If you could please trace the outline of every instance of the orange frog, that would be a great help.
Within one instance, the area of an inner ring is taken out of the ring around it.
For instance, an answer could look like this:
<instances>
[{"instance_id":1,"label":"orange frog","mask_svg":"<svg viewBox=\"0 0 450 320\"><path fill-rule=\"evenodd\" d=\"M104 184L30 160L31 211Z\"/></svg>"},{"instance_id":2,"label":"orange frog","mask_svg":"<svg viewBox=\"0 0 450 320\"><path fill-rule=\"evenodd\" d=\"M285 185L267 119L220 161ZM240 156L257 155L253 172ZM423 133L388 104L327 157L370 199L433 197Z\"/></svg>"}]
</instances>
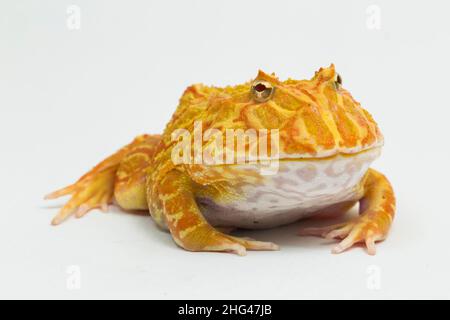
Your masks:
<instances>
[{"instance_id":1,"label":"orange frog","mask_svg":"<svg viewBox=\"0 0 450 320\"><path fill-rule=\"evenodd\" d=\"M161 135L142 135L99 164L72 185L48 195L47 200L67 195L73 196L54 218L51 224L58 225L71 215L81 217L94 208L106 209L113 202L125 210L148 210L159 227L169 230L174 240L180 247L192 251L207 251L230 252L243 255L249 250L278 250L277 244L232 236L224 231L233 228L257 229L275 227L319 214L344 213L359 201L360 215L349 222L323 227L302 229L300 235L312 235L341 240L331 251L338 254L357 243L364 243L369 254L375 254L375 242L386 239L395 213L395 198L391 185L384 175L368 167L379 154L384 141L382 135L372 116L342 87L342 81L332 65L316 72L312 80L282 80L260 71L255 80L240 85L221 88L196 84L186 89L172 118ZM271 155L262 159L264 148L260 148L263 143ZM267 142L267 133L274 133ZM269 166L271 170L261 170ZM200 140L197 132L200 127Z\"/></svg>"}]
</instances>

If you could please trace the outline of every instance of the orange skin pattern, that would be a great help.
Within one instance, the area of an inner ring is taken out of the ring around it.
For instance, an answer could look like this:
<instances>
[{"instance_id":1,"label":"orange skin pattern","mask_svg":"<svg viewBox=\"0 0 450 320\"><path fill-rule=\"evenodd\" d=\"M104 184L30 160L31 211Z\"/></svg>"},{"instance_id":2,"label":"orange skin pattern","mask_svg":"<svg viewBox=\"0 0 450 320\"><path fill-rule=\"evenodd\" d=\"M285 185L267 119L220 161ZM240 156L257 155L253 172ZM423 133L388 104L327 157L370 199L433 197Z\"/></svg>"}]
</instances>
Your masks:
<instances>
[{"instance_id":1,"label":"orange skin pattern","mask_svg":"<svg viewBox=\"0 0 450 320\"><path fill-rule=\"evenodd\" d=\"M275 87L274 95L266 102L256 102L250 94L251 82L222 88L206 86L199 84L188 87L182 96L177 110L161 135L142 135L102 162L72 185L48 195L47 200L67 195L73 196L52 221L55 226L73 214L79 218L94 208L106 209L114 200L121 207L128 210L148 210L156 223L162 228L169 230L175 242L185 250L198 251L232 252L243 256L247 250L277 250L278 246L272 243L234 237L220 231L206 220L196 198L205 197L224 204L242 198L241 188L246 185L261 185L265 183L264 177L253 173L240 171L233 165L174 164L171 155L177 141L172 141L172 133L177 129L184 129L194 133L194 121L202 121L203 131L214 128L225 134L225 129L278 129L280 134L279 148L282 161L300 161L306 157L312 161L344 155L352 156L382 145L383 137L377 125L371 116L337 81L334 64L327 68L321 68L311 80L292 80L280 81L274 76L260 71L256 79L267 81ZM360 215L352 221L327 227L302 229L300 235L311 235L341 240L331 251L338 254L358 243L365 243L369 254L375 254L375 242L385 239L391 226L395 211L395 196L392 188L385 176L370 168L356 187L357 200L335 205L337 211L346 212L358 199L360 203ZM202 140L202 147L207 147L209 142ZM247 143L246 151L253 147Z\"/></svg>"}]
</instances>

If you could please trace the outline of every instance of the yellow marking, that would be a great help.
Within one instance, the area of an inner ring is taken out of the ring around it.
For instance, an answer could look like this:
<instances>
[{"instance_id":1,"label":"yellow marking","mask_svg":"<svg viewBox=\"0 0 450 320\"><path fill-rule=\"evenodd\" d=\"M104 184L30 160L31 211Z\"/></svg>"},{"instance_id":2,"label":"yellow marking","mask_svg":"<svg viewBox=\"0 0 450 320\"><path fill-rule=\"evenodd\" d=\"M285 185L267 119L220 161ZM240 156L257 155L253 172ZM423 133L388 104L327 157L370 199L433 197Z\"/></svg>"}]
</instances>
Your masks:
<instances>
[{"instance_id":1,"label":"yellow marking","mask_svg":"<svg viewBox=\"0 0 450 320\"><path fill-rule=\"evenodd\" d=\"M185 238L186 236L194 231L204 224L200 223L199 224L193 225L194 226L188 228L184 230L179 231L178 235L180 239L180 240Z\"/></svg>"}]
</instances>

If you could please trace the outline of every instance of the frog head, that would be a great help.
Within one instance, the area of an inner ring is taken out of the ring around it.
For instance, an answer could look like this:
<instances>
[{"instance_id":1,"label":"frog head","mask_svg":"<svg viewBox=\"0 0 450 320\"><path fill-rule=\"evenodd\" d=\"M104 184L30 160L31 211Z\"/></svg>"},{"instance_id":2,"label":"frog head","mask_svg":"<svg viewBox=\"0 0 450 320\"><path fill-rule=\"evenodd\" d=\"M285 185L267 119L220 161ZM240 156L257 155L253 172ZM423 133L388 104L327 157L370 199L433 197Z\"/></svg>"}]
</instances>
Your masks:
<instances>
[{"instance_id":1,"label":"frog head","mask_svg":"<svg viewBox=\"0 0 450 320\"><path fill-rule=\"evenodd\" d=\"M259 71L255 78L243 84L219 88L199 84L188 87L180 101L180 104L165 132L173 133L177 129L182 129L193 135L214 132L206 136L191 140L192 149L198 147L208 150L227 145L230 141L225 141L230 131L248 132L252 130L259 132L277 133L277 155L278 159L322 158L340 154L354 154L383 145L383 137L376 123L371 116L351 95L343 86L341 79L332 63L328 68L320 68L310 80L300 80L288 79L282 82L274 75ZM244 158L250 150L257 150L260 140L245 139L245 149L230 145L235 152L235 158ZM214 153L226 162L225 151ZM269 147L274 145L268 136ZM220 139L215 138L220 135Z\"/></svg>"}]
</instances>

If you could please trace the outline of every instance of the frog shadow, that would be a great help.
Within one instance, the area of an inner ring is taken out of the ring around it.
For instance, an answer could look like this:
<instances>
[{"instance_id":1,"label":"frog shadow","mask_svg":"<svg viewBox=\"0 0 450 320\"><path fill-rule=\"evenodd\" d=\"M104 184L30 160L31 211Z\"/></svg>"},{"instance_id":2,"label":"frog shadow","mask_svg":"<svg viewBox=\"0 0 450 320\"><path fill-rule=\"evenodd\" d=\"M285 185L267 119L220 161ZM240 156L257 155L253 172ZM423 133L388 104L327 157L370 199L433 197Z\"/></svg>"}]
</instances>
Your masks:
<instances>
[{"instance_id":1,"label":"frog shadow","mask_svg":"<svg viewBox=\"0 0 450 320\"><path fill-rule=\"evenodd\" d=\"M320 246L329 246L332 244L337 243L337 240L328 240L323 238L311 236L300 236L299 233L301 229L311 227L322 227L346 222L354 218L358 214L354 209L345 214L335 218L316 218L314 217L302 220L286 225L268 229L254 230L237 229L231 233L235 236L246 237L261 241L267 241L275 243L282 248L298 248L321 249Z\"/></svg>"},{"instance_id":2,"label":"frog shadow","mask_svg":"<svg viewBox=\"0 0 450 320\"><path fill-rule=\"evenodd\" d=\"M322 250L324 246L329 246L337 242L337 240L329 240L318 237L308 236L299 236L299 232L302 228L327 226L348 221L357 216L357 210L353 209L345 214L335 218L316 218L314 217L298 221L290 224L268 229L251 230L247 229L236 229L224 233L239 237L248 237L260 241L273 242L280 246L281 250L285 248L304 248ZM148 213L124 211L126 212L141 216L142 220L136 224L136 228L140 228L154 241L156 237L163 241L168 246L173 246L173 241L171 240L169 232L160 228L154 223L150 217L144 219L143 216L148 216ZM152 229L150 233L148 229Z\"/></svg>"}]
</instances>

